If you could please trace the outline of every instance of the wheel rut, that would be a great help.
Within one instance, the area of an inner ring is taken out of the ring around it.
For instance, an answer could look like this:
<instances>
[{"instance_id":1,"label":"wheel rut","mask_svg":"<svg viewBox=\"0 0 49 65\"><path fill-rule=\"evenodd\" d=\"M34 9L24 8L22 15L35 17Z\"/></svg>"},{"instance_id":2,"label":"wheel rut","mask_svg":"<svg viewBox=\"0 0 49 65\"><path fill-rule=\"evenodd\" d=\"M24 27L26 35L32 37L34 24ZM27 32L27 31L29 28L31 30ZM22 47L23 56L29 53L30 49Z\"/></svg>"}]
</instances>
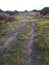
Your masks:
<instances>
[{"instance_id":1,"label":"wheel rut","mask_svg":"<svg viewBox=\"0 0 49 65\"><path fill-rule=\"evenodd\" d=\"M23 49L25 50L23 50L24 56L25 57L23 57L25 65L32 65L32 59L34 63L35 60L33 60L37 57L36 52L34 47L35 43L34 34L35 36L35 22L33 22L32 25L32 27L30 31L27 35L28 39L27 38L27 43L25 44Z\"/></svg>"}]
</instances>

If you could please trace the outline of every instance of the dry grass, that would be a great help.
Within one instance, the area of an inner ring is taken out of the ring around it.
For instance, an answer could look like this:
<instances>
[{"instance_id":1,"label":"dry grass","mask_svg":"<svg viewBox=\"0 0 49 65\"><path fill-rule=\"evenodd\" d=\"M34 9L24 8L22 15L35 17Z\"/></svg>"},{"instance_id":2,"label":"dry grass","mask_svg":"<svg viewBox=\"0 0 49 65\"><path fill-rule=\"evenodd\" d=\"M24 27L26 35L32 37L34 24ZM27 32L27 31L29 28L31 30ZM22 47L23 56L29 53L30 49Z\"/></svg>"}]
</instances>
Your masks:
<instances>
[{"instance_id":1,"label":"dry grass","mask_svg":"<svg viewBox=\"0 0 49 65\"><path fill-rule=\"evenodd\" d=\"M38 24L44 26L49 25L49 20L44 21L40 20L42 21L38 22Z\"/></svg>"},{"instance_id":2,"label":"dry grass","mask_svg":"<svg viewBox=\"0 0 49 65\"><path fill-rule=\"evenodd\" d=\"M43 20L37 20L36 25L36 34L35 39L36 37L36 44L37 42L36 46L36 50L40 51L40 60L39 58L41 65L47 65L48 62L48 65L49 65L49 20L45 20L41 19ZM42 53L42 54L41 55L41 53Z\"/></svg>"}]
</instances>

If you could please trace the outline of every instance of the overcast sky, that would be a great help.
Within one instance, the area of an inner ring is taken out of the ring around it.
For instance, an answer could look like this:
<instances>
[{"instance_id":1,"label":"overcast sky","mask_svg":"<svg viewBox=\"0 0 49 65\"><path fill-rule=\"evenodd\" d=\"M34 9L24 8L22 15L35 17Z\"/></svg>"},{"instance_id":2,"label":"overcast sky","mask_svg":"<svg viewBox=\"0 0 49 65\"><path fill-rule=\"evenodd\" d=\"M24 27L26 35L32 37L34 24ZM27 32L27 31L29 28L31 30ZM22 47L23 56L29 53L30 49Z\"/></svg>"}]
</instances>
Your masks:
<instances>
[{"instance_id":1,"label":"overcast sky","mask_svg":"<svg viewBox=\"0 0 49 65\"><path fill-rule=\"evenodd\" d=\"M49 0L0 0L0 9L5 10L18 10L19 11L28 10L39 9L43 9L41 8L49 6Z\"/></svg>"}]
</instances>

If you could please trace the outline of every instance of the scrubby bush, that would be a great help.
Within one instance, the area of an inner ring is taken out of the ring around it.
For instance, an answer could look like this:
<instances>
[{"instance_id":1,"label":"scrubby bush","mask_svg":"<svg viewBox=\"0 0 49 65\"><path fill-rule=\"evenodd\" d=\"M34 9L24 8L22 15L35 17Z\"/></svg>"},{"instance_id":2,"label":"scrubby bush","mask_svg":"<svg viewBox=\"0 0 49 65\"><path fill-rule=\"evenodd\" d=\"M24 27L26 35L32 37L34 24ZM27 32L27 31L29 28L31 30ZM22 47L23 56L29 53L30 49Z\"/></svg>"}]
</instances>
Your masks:
<instances>
[{"instance_id":1,"label":"scrubby bush","mask_svg":"<svg viewBox=\"0 0 49 65\"><path fill-rule=\"evenodd\" d=\"M49 14L49 7L44 7L40 12L40 14L45 15Z\"/></svg>"}]
</instances>

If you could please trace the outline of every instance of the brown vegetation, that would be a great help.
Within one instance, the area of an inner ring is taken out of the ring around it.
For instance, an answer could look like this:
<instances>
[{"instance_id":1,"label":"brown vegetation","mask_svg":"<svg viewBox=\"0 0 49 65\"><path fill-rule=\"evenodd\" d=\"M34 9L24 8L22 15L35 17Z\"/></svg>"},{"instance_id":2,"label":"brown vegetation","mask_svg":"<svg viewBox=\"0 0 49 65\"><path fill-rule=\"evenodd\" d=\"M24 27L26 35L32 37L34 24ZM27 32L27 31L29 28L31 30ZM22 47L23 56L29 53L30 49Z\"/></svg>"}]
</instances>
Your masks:
<instances>
[{"instance_id":1,"label":"brown vegetation","mask_svg":"<svg viewBox=\"0 0 49 65\"><path fill-rule=\"evenodd\" d=\"M5 13L0 13L0 23L5 23L9 21L15 20L15 16L14 15L10 15Z\"/></svg>"}]
</instances>

